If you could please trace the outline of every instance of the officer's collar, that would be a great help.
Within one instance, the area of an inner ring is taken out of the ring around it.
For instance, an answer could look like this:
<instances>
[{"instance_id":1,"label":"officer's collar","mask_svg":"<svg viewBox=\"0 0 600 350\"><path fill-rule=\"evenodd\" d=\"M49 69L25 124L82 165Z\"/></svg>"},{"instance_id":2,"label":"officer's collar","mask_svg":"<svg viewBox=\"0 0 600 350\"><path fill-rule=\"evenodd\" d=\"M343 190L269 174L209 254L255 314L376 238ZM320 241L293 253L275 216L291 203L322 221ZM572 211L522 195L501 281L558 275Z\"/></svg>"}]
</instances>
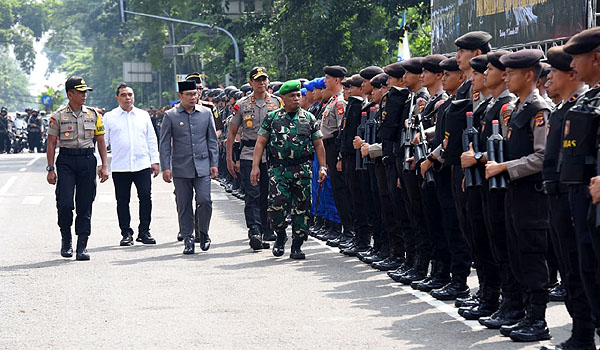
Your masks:
<instances>
[{"instance_id":1,"label":"officer's collar","mask_svg":"<svg viewBox=\"0 0 600 350\"><path fill-rule=\"evenodd\" d=\"M184 108L182 104L180 104L177 106L177 110L179 114L180 113L187 112L185 108ZM194 112L200 111L200 105L196 104L194 106Z\"/></svg>"}]
</instances>

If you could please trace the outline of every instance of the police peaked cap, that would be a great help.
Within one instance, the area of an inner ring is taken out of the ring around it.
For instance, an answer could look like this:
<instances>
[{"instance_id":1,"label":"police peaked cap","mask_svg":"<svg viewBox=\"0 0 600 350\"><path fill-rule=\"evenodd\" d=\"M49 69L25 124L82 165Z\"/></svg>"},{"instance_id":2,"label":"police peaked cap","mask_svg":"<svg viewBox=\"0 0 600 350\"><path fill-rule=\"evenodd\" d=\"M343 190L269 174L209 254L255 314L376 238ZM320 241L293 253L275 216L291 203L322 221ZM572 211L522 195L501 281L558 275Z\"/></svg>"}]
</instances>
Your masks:
<instances>
[{"instance_id":1,"label":"police peaked cap","mask_svg":"<svg viewBox=\"0 0 600 350\"><path fill-rule=\"evenodd\" d=\"M564 46L564 51L571 55L581 54L590 52L594 50L600 46L600 27L594 27L589 29L584 30L570 38Z\"/></svg>"},{"instance_id":2,"label":"police peaked cap","mask_svg":"<svg viewBox=\"0 0 600 350\"><path fill-rule=\"evenodd\" d=\"M573 57L564 51L564 46L556 46L549 49L547 53L547 62L554 68L561 71L572 71L570 65Z\"/></svg>"},{"instance_id":3,"label":"police peaked cap","mask_svg":"<svg viewBox=\"0 0 600 350\"><path fill-rule=\"evenodd\" d=\"M460 48L471 50L474 50L482 48L489 45L490 40L491 41L492 37L490 34L484 31L473 31L465 34L461 36L455 40L455 45Z\"/></svg>"},{"instance_id":4,"label":"police peaked cap","mask_svg":"<svg viewBox=\"0 0 600 350\"><path fill-rule=\"evenodd\" d=\"M434 55L429 55L423 58L421 64L422 62L423 69L433 73L442 73L443 69L439 66L440 62L446 59L447 59L447 57L443 55L439 54L432 54Z\"/></svg>"},{"instance_id":5,"label":"police peaked cap","mask_svg":"<svg viewBox=\"0 0 600 350\"><path fill-rule=\"evenodd\" d=\"M527 68L535 65L539 63L544 56L543 51L536 49L525 49L505 55L500 58L500 62L507 68Z\"/></svg>"},{"instance_id":6,"label":"police peaked cap","mask_svg":"<svg viewBox=\"0 0 600 350\"><path fill-rule=\"evenodd\" d=\"M375 66L368 66L360 71L359 74L363 79L371 79L377 75L384 72L384 71L381 67Z\"/></svg>"},{"instance_id":7,"label":"police peaked cap","mask_svg":"<svg viewBox=\"0 0 600 350\"><path fill-rule=\"evenodd\" d=\"M545 62L542 62L540 63L542 68L540 72L540 78L542 77L546 77L551 71L551 66L550 64Z\"/></svg>"},{"instance_id":8,"label":"police peaked cap","mask_svg":"<svg viewBox=\"0 0 600 350\"><path fill-rule=\"evenodd\" d=\"M327 75L338 78L342 78L347 74L347 70L345 67L337 65L332 65L334 66L326 66L323 68L323 72Z\"/></svg>"},{"instance_id":9,"label":"police peaked cap","mask_svg":"<svg viewBox=\"0 0 600 350\"><path fill-rule=\"evenodd\" d=\"M489 63L493 65L495 67L503 71L504 71L506 67L500 62L500 58L505 55L512 53L509 51L503 50L499 50L497 51L491 52L487 54L487 58Z\"/></svg>"},{"instance_id":10,"label":"police peaked cap","mask_svg":"<svg viewBox=\"0 0 600 350\"><path fill-rule=\"evenodd\" d=\"M395 62L388 65L384 68L384 72L388 74L391 77L398 78L402 78L404 75L406 71L401 62Z\"/></svg>"},{"instance_id":11,"label":"police peaked cap","mask_svg":"<svg viewBox=\"0 0 600 350\"><path fill-rule=\"evenodd\" d=\"M470 64L473 69L478 72L483 74L487 69L488 59L486 54L482 54L484 55L479 55L470 59Z\"/></svg>"},{"instance_id":12,"label":"police peaked cap","mask_svg":"<svg viewBox=\"0 0 600 350\"><path fill-rule=\"evenodd\" d=\"M421 74L423 70L422 59L421 57L414 57L416 58L411 58L403 61L401 62L406 71L413 74Z\"/></svg>"},{"instance_id":13,"label":"police peaked cap","mask_svg":"<svg viewBox=\"0 0 600 350\"><path fill-rule=\"evenodd\" d=\"M201 76L198 72L194 72L192 73L187 75L185 79L185 80L189 80L193 81L197 84L201 84L202 82Z\"/></svg>"}]
</instances>

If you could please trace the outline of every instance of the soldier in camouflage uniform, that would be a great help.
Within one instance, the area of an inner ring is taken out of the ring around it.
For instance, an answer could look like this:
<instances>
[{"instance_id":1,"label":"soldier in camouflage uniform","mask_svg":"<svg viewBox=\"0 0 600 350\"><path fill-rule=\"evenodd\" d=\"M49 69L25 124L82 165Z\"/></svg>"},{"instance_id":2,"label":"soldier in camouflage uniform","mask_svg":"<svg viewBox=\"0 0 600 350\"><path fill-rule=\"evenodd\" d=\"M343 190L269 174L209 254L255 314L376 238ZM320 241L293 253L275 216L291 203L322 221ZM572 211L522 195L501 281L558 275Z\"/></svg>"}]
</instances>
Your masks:
<instances>
[{"instance_id":1,"label":"soldier in camouflage uniform","mask_svg":"<svg viewBox=\"0 0 600 350\"><path fill-rule=\"evenodd\" d=\"M252 185L256 186L260 178L260 164L263 152L266 147L268 158L269 191L268 198L268 213L271 226L277 233L277 237L272 254L278 257L284 255L284 245L287 240L286 227L286 217L291 213L292 221L292 244L290 258L303 260L305 256L300 247L307 238L310 204L312 171L311 166L312 154L315 150L320 164L319 177L319 184L327 178L327 168L325 164L325 152L322 141L322 137L316 118L310 113L300 108L301 84L299 80L291 80L282 85L279 91L285 107L276 111L269 113L261 125L254 151L252 169L250 177Z\"/></svg>"}]
</instances>

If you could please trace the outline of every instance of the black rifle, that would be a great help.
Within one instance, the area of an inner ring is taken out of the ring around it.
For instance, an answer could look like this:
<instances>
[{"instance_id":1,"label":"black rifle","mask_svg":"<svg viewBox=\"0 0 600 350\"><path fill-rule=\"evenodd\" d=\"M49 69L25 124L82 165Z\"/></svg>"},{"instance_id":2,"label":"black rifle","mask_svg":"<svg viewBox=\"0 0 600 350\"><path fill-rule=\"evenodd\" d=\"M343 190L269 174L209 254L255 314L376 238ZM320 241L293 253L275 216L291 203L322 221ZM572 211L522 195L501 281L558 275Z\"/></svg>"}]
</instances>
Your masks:
<instances>
[{"instance_id":1,"label":"black rifle","mask_svg":"<svg viewBox=\"0 0 600 350\"><path fill-rule=\"evenodd\" d=\"M504 153L503 146L504 140L502 136L499 131L499 124L498 120L492 120L492 126L493 130L492 135L488 137L487 156L488 161L493 161L499 163L504 162ZM501 173L489 179L489 187L490 191L503 191L507 189L507 180L504 173Z\"/></svg>"},{"instance_id":2,"label":"black rifle","mask_svg":"<svg viewBox=\"0 0 600 350\"><path fill-rule=\"evenodd\" d=\"M406 172L412 171L410 170L411 164L408 160L413 154L413 141L416 134L416 130L414 126L415 122L413 117L414 103L416 97L413 93L410 98L410 108L409 108L406 127L403 129L403 133L401 136L403 140L404 157L403 166L403 171Z\"/></svg>"},{"instance_id":3,"label":"black rifle","mask_svg":"<svg viewBox=\"0 0 600 350\"><path fill-rule=\"evenodd\" d=\"M368 145L376 143L376 125L377 123L375 119L375 107L371 107L368 113L368 117L365 126L365 136L364 140ZM364 164L374 164L374 161L368 156L364 159Z\"/></svg>"},{"instance_id":4,"label":"black rifle","mask_svg":"<svg viewBox=\"0 0 600 350\"><path fill-rule=\"evenodd\" d=\"M479 152L479 133L477 129L473 126L473 112L466 112L466 120L467 126L463 133L463 151L469 151L469 144L472 143L473 149L476 153ZM482 183L482 178L478 167L479 166L475 165L468 168L464 168L465 178L465 188L479 187Z\"/></svg>"},{"instance_id":5,"label":"black rifle","mask_svg":"<svg viewBox=\"0 0 600 350\"><path fill-rule=\"evenodd\" d=\"M357 129L357 134L361 139L365 140L366 127L367 113L362 111L361 116L361 120L360 124ZM359 149L357 150L356 151L356 161L355 170L367 170L367 169L364 158L362 158L360 149Z\"/></svg>"},{"instance_id":6,"label":"black rifle","mask_svg":"<svg viewBox=\"0 0 600 350\"><path fill-rule=\"evenodd\" d=\"M415 164L417 165L417 169L420 164L426 159L428 152L428 146L423 125L423 119L424 118L420 117L418 122L418 126L420 135L420 143L415 146L414 150L414 154ZM434 175L431 168L425 174L425 178L427 185L431 185L435 184L435 180Z\"/></svg>"}]
</instances>

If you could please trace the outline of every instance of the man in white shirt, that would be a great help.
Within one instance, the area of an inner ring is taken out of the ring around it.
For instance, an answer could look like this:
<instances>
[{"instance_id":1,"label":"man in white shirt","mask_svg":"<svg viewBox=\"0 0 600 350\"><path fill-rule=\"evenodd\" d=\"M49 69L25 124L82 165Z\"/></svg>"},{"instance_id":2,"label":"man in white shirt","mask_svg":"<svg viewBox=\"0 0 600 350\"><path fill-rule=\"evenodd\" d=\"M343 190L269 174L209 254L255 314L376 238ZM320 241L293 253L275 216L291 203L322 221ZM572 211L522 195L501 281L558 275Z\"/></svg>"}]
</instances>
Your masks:
<instances>
[{"instance_id":1,"label":"man in white shirt","mask_svg":"<svg viewBox=\"0 0 600 350\"><path fill-rule=\"evenodd\" d=\"M111 168L117 202L117 212L119 224L123 238L120 242L121 246L133 246L133 231L130 226L131 216L129 207L132 183L136 185L139 201L139 217L138 236L136 241L146 244L156 244L155 239L149 234L152 208L151 193L151 173L155 178L159 173L159 155L156 136L149 113L134 106L134 90L125 83L120 83L116 90L116 99L120 106L105 114L104 119L107 142L111 143L112 155Z\"/></svg>"}]
</instances>

